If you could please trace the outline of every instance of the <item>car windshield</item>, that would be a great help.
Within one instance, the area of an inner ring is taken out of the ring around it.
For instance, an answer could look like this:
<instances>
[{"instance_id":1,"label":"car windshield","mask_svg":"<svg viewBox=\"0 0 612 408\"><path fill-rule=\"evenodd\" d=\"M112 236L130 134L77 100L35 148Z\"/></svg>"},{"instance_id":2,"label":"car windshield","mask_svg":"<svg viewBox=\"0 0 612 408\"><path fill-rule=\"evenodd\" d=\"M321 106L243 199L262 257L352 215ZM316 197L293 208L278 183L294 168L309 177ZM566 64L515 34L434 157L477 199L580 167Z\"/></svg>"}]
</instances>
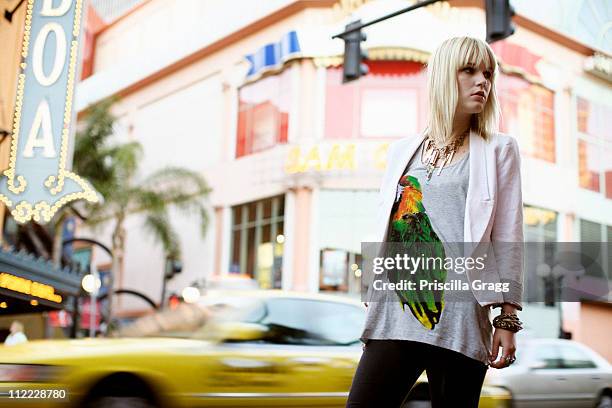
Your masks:
<instances>
[{"instance_id":1,"label":"car windshield","mask_svg":"<svg viewBox=\"0 0 612 408\"><path fill-rule=\"evenodd\" d=\"M366 313L357 305L333 301L281 297L265 299L242 297L209 298L197 305L182 304L175 309L156 313L139 319L118 331L121 337L165 337L203 339L212 339L228 341L248 341L281 344L308 345L352 345L359 344ZM251 336L247 338L236 336L236 332L242 330L260 332L260 337L255 338Z\"/></svg>"}]
</instances>

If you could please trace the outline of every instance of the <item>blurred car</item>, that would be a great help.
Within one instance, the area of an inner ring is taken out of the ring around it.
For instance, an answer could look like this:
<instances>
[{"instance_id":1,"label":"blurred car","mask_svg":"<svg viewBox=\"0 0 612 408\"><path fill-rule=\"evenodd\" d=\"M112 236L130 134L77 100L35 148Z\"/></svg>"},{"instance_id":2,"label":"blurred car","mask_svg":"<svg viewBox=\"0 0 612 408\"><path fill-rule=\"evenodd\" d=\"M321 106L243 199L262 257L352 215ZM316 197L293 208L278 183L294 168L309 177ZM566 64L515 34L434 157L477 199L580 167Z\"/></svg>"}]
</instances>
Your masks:
<instances>
[{"instance_id":1,"label":"blurred car","mask_svg":"<svg viewBox=\"0 0 612 408\"><path fill-rule=\"evenodd\" d=\"M333 296L298 294L275 291L207 293L200 305L188 305L143 318L121 333L127 336L145 336L116 339L91 339L60 341L39 341L0 350L0 390L4 394L1 406L138 407L239 407L249 406L272 407L344 407L353 376L362 351L359 338L364 324L365 310L360 302ZM501 408L510 406L509 392L503 388L484 385L480 407ZM403 407L416 407L429 397L424 374L412 390ZM10 390L21 390L18 398L10 398Z\"/></svg>"},{"instance_id":2,"label":"blurred car","mask_svg":"<svg viewBox=\"0 0 612 408\"><path fill-rule=\"evenodd\" d=\"M555 408L571 407L576 408L612 408L612 368L607 360L586 346L574 341L558 339L528 339L519 341L517 345L517 360L511 367L501 370L489 370L487 381L491 384L506 388L512 393L513 407L520 408L550 407Z\"/></svg>"},{"instance_id":3,"label":"blurred car","mask_svg":"<svg viewBox=\"0 0 612 408\"><path fill-rule=\"evenodd\" d=\"M218 292L224 290L239 290L243 291L248 290L255 290L260 289L258 282L250 277L249 275L243 274L232 274L225 276L215 276L208 278L205 282L205 289L206 291L210 290Z\"/></svg>"}]
</instances>

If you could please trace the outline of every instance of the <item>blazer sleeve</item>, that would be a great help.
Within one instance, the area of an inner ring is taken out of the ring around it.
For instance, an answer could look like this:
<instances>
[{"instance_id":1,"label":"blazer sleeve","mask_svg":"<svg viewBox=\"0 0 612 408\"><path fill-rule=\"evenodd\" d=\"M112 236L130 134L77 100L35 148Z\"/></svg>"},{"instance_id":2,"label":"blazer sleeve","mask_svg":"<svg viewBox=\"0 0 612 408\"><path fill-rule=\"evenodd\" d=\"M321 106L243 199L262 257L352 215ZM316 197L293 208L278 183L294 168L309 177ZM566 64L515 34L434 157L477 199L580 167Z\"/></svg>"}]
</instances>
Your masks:
<instances>
[{"instance_id":1,"label":"blazer sleeve","mask_svg":"<svg viewBox=\"0 0 612 408\"><path fill-rule=\"evenodd\" d=\"M509 291L502 292L504 302L515 305L518 310L522 310L523 276L524 267L523 206L521 185L520 157L517 141L511 137L501 150L498 161L496 210L491 233L491 237L501 283L508 283Z\"/></svg>"}]
</instances>

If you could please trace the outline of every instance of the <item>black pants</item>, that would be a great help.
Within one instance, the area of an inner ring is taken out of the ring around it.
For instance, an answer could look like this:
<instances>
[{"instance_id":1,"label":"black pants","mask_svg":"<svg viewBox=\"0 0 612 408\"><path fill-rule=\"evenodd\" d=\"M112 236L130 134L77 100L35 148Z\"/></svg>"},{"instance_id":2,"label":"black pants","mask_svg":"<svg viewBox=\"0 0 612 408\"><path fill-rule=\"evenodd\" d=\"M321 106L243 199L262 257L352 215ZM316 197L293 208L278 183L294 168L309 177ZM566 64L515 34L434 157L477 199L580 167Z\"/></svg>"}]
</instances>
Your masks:
<instances>
[{"instance_id":1,"label":"black pants","mask_svg":"<svg viewBox=\"0 0 612 408\"><path fill-rule=\"evenodd\" d=\"M477 408L481 389L488 366L460 353L424 343L404 340L369 340L366 345L353 380L346 408L399 408L412 387L424 370L427 374L432 408L446 408L450 407L467 408Z\"/></svg>"}]
</instances>

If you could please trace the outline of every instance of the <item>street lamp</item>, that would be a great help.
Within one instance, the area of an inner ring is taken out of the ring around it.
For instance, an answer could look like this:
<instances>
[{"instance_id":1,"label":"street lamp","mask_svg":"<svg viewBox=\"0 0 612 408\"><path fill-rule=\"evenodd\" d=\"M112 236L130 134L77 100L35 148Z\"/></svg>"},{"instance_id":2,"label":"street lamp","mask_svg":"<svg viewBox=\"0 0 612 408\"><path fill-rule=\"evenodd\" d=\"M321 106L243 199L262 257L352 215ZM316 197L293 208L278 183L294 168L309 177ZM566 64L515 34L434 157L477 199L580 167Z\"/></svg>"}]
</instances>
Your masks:
<instances>
[{"instance_id":1,"label":"street lamp","mask_svg":"<svg viewBox=\"0 0 612 408\"><path fill-rule=\"evenodd\" d=\"M183 268L181 261L178 260L171 256L167 256L165 262L165 266L163 278L162 283L162 289L160 305L160 309L164 309L167 287L167 282L177 274L181 272Z\"/></svg>"},{"instance_id":2,"label":"street lamp","mask_svg":"<svg viewBox=\"0 0 612 408\"><path fill-rule=\"evenodd\" d=\"M187 303L195 303L200 297L200 292L198 288L193 286L188 286L190 287L185 287L182 292L182 296L183 300Z\"/></svg>"},{"instance_id":3,"label":"street lamp","mask_svg":"<svg viewBox=\"0 0 612 408\"><path fill-rule=\"evenodd\" d=\"M556 263L552 267L546 263L541 263L536 268L536 275L543 280L544 286L545 304L557 304L559 317L559 333L558 337L562 339L571 339L571 332L564 331L563 324L562 295L562 284L565 277L564 269Z\"/></svg>"},{"instance_id":4,"label":"street lamp","mask_svg":"<svg viewBox=\"0 0 612 408\"><path fill-rule=\"evenodd\" d=\"M83 242L98 246L113 260L113 254L110 248L97 240L86 238L73 237L62 241L62 249L69 244L76 242ZM112 296L109 300L109 311L108 309L106 314L103 309L101 312L101 320L105 321L107 326L111 323L111 314L112 306L110 302L112 302ZM77 327L78 305L78 301L75 299L75 310L73 314L73 322L72 335L76 336ZM112 270L108 277L107 287L112 291L114 283L113 271ZM86 285L93 285L93 282L97 282L94 278L88 278ZM94 270L98 281L100 281L99 275L97 270L94 266ZM82 281L83 288L87 293L92 293L85 288ZM98 291L101 287L101 281L98 288ZM93 286L89 286L87 287L93 288ZM85 276L82 280L85 281ZM91 332L91 325L90 330Z\"/></svg>"},{"instance_id":5,"label":"street lamp","mask_svg":"<svg viewBox=\"0 0 612 408\"><path fill-rule=\"evenodd\" d=\"M88 293L91 294L97 294L98 291L101 287L101 281L99 277L93 274L88 274L83 277L81 284L83 289Z\"/></svg>"},{"instance_id":6,"label":"street lamp","mask_svg":"<svg viewBox=\"0 0 612 408\"><path fill-rule=\"evenodd\" d=\"M94 265L92 273L85 275L82 280L82 286L85 291L90 294L90 313L89 332L90 337L95 337L95 317L97 305L97 296L101 287L101 280L98 272Z\"/></svg>"}]
</instances>

